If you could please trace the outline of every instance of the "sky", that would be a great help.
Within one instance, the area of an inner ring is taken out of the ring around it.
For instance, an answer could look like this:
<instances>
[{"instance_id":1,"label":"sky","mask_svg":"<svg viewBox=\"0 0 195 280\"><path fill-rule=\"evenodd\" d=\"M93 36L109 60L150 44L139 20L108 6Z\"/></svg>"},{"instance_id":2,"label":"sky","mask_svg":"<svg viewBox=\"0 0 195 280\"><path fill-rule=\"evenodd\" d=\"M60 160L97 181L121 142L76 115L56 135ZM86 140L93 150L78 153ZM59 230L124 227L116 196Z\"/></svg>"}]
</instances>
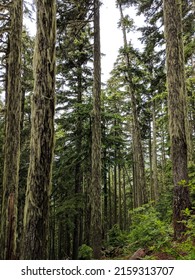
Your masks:
<instances>
[{"instance_id":1,"label":"sky","mask_svg":"<svg viewBox=\"0 0 195 280\"><path fill-rule=\"evenodd\" d=\"M116 7L115 0L102 0L103 3L100 10L100 17L101 39L101 52L106 55L102 59L101 63L102 69L102 81L105 82L109 77L109 72L113 69L113 65L116 60L118 54L118 50L123 46L123 39L122 30L117 27L120 19L120 11ZM136 10L132 7L124 10L124 16L127 14L132 18L137 26L143 25L144 19L140 16L136 16ZM141 44L137 38L141 35L137 33L130 33L127 37L136 48L141 48Z\"/></svg>"},{"instance_id":2,"label":"sky","mask_svg":"<svg viewBox=\"0 0 195 280\"><path fill-rule=\"evenodd\" d=\"M115 8L115 0L102 0L103 3L100 10L100 20L101 48L101 52L106 55L102 57L101 65L102 71L102 80L104 81L108 79L109 78L109 74L113 67L113 65L116 60L119 48L122 46L123 42L122 31L118 28L117 27L117 23L119 22L120 16L119 10Z\"/></svg>"},{"instance_id":3,"label":"sky","mask_svg":"<svg viewBox=\"0 0 195 280\"><path fill-rule=\"evenodd\" d=\"M120 19L120 14L119 9L116 8L115 0L102 0L102 5L100 9L100 25L101 33L100 31L101 37L101 51L104 55L101 60L102 78L102 82L106 82L109 77L109 74L113 68L113 65L116 60L118 54L118 50L123 46L123 40L122 33L121 29L117 28L118 23ZM137 16L135 11L132 7L125 10L123 15L129 14L129 16L133 18L135 22L135 24L139 26L143 24L143 18ZM128 35L128 38L136 48L140 48L141 46L138 40L139 34L132 33ZM35 33L35 22L36 21L32 22L26 19L25 22L29 31L33 36ZM29 0L30 3L33 0Z\"/></svg>"}]
</instances>

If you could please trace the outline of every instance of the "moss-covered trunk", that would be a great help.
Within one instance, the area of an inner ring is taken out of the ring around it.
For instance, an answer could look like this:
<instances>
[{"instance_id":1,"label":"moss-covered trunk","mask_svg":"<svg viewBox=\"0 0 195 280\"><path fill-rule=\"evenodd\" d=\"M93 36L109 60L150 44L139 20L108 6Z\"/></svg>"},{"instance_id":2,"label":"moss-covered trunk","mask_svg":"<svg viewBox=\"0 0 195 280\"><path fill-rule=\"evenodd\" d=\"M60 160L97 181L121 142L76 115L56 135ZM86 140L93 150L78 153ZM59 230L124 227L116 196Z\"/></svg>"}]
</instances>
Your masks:
<instances>
[{"instance_id":1,"label":"moss-covered trunk","mask_svg":"<svg viewBox=\"0 0 195 280\"><path fill-rule=\"evenodd\" d=\"M92 212L91 216L92 226L92 245L94 253L94 258L97 259L100 257L101 249L101 76L100 53L100 29L99 8L100 4L99 0L94 0L94 71L93 94L93 109L92 132L92 183L91 181L92 187L92 195L91 202Z\"/></svg>"},{"instance_id":2,"label":"moss-covered trunk","mask_svg":"<svg viewBox=\"0 0 195 280\"><path fill-rule=\"evenodd\" d=\"M182 24L181 0L164 0L164 18L165 26L166 48L167 75L168 93L169 122L169 126L171 142L171 150L172 164L174 188L173 209L173 214L174 234L176 239L180 237L185 229L185 224L180 222L184 217L182 211L190 207L189 191L188 186L187 156L187 141L186 136L187 132L186 123L186 98L185 85L184 64L184 60Z\"/></svg>"},{"instance_id":3,"label":"moss-covered trunk","mask_svg":"<svg viewBox=\"0 0 195 280\"><path fill-rule=\"evenodd\" d=\"M26 197L24 215L23 250L22 259L48 259L48 237L49 231L48 227L49 209L49 203L51 184L52 165L54 144L54 122L55 100L55 48L56 26L56 0L39 0L37 3L37 31L34 56L34 76L35 80L34 85L34 93L32 99L32 123L31 132L30 155L30 161L28 173Z\"/></svg>"},{"instance_id":4,"label":"moss-covered trunk","mask_svg":"<svg viewBox=\"0 0 195 280\"><path fill-rule=\"evenodd\" d=\"M4 163L3 186L3 195L1 219L1 259L12 259L16 258L16 247L17 225L17 213L18 191L19 168L20 152L20 132L21 98L21 54L23 7L23 0L16 0L11 3L9 10L10 12L10 22L9 45L7 79L6 108L7 106L6 115L6 120L4 154Z\"/></svg>"}]
</instances>

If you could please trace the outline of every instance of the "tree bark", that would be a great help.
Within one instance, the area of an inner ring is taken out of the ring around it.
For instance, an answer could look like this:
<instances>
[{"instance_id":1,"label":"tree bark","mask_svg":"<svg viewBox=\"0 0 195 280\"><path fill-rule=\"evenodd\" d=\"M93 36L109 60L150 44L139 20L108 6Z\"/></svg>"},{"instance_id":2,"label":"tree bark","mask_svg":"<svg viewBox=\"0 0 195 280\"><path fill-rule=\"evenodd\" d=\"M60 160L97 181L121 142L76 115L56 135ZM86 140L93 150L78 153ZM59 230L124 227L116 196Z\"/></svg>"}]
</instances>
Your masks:
<instances>
[{"instance_id":1,"label":"tree bark","mask_svg":"<svg viewBox=\"0 0 195 280\"><path fill-rule=\"evenodd\" d=\"M1 259L16 259L16 247L17 225L17 220L18 190L19 172L20 150L20 130L21 108L21 57L22 35L23 7L23 0L17 0L11 2L10 9L10 22L9 45L7 79L7 96L6 105L7 109L6 114L6 118L4 156L3 192L1 220Z\"/></svg>"},{"instance_id":2,"label":"tree bark","mask_svg":"<svg viewBox=\"0 0 195 280\"><path fill-rule=\"evenodd\" d=\"M26 197L24 215L23 250L22 259L48 259L48 235L49 231L48 227L49 217L49 203L51 184L52 167L54 143L54 122L55 100L55 48L56 26L56 0L39 0L37 3L37 32L34 56L34 78L35 76L34 93L32 99L32 123L31 132L30 155L30 161L28 173Z\"/></svg>"},{"instance_id":3,"label":"tree bark","mask_svg":"<svg viewBox=\"0 0 195 280\"><path fill-rule=\"evenodd\" d=\"M181 0L164 0L164 18L165 26L166 48L167 77L168 91L169 125L171 144L171 149L172 165L174 189L173 202L173 217L174 233L175 239L180 238L185 230L185 224L180 222L184 219L184 215L182 211L190 207L190 202L188 184L187 157L187 142L186 135L187 131L186 120L186 96L185 83L184 60L182 20L182 13L181 9L182 5Z\"/></svg>"},{"instance_id":4,"label":"tree bark","mask_svg":"<svg viewBox=\"0 0 195 280\"><path fill-rule=\"evenodd\" d=\"M95 259L99 259L101 254L101 65L100 60L101 62L100 43L100 23L99 10L100 4L99 0L94 0L94 71L93 94L93 108L92 131L92 191L92 201L91 205L92 209L92 245L94 257Z\"/></svg>"}]
</instances>

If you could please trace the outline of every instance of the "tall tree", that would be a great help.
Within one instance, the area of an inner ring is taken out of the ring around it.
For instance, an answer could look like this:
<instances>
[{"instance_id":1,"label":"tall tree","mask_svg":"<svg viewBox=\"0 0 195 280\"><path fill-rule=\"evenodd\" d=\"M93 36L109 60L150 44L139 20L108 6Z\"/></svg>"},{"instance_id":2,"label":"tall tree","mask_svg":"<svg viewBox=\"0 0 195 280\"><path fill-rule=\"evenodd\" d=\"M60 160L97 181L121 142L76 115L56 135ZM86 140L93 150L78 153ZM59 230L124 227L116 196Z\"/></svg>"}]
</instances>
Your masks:
<instances>
[{"instance_id":1,"label":"tall tree","mask_svg":"<svg viewBox=\"0 0 195 280\"><path fill-rule=\"evenodd\" d=\"M92 198L91 204L92 210L92 243L94 258L96 259L100 258L101 250L101 66L100 59L101 61L100 44L100 18L99 14L100 2L99 0L94 0L94 70L93 91L93 95L92 130L92 180L91 184Z\"/></svg>"},{"instance_id":2,"label":"tall tree","mask_svg":"<svg viewBox=\"0 0 195 280\"><path fill-rule=\"evenodd\" d=\"M182 0L164 0L164 20L165 26L166 48L167 76L168 91L169 123L171 146L172 166L174 187L173 208L173 214L174 236L176 239L180 238L185 229L185 224L181 222L184 218L183 210L190 207L189 191L188 186L187 154L187 141L186 136L187 132L186 121L186 95L185 84L184 61L183 35L182 20Z\"/></svg>"},{"instance_id":3,"label":"tall tree","mask_svg":"<svg viewBox=\"0 0 195 280\"><path fill-rule=\"evenodd\" d=\"M21 98L21 58L22 36L23 6L23 0L17 0L11 2L9 7L10 17L9 44L7 67L6 106L7 107L6 114L6 119L4 157L3 191L2 211L1 215L2 219L1 224L1 257L4 259L14 259L16 252L17 219L18 184L19 176L20 146L20 132Z\"/></svg>"},{"instance_id":4,"label":"tall tree","mask_svg":"<svg viewBox=\"0 0 195 280\"><path fill-rule=\"evenodd\" d=\"M55 99L55 49L56 27L56 0L41 0L37 2L37 31L34 56L34 76L35 80L34 85L34 93L32 97L32 125L31 132L30 155L30 161L28 173L26 197L24 215L23 249L22 258L25 259L47 259L48 234L49 203L51 184L52 162L53 158L54 140L54 121Z\"/></svg>"},{"instance_id":5,"label":"tall tree","mask_svg":"<svg viewBox=\"0 0 195 280\"><path fill-rule=\"evenodd\" d=\"M127 84L131 100L132 116L132 133L133 149L134 171L134 192L135 196L134 201L135 207L141 206L143 204L147 202L148 198L147 199L146 189L145 170L143 153L143 149L141 139L141 134L138 116L137 107L137 103L135 95L135 88L132 81L132 76L130 72L131 66L131 59L130 54L128 49L128 45L126 32L126 25L125 18L123 14L122 5L122 0L116 0L120 11L121 19L121 25L123 34L124 48L124 57L127 70L126 69L127 75Z\"/></svg>"}]
</instances>

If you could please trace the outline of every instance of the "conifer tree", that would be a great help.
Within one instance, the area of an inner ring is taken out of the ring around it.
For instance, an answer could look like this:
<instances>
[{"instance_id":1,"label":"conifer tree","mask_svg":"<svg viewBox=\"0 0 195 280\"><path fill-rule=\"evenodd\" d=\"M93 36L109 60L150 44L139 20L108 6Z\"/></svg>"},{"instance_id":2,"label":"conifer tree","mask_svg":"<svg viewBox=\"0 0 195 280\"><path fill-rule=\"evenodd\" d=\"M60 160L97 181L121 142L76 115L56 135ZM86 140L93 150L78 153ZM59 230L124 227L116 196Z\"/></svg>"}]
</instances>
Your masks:
<instances>
[{"instance_id":1,"label":"conifer tree","mask_svg":"<svg viewBox=\"0 0 195 280\"><path fill-rule=\"evenodd\" d=\"M132 116L132 135L133 149L134 171L134 203L135 207L136 207L140 206L148 201L148 199L146 191L145 168L144 163L143 150L142 146L140 129L137 108L136 99L135 95L134 86L132 82L132 76L130 72L131 65L130 61L131 61L130 55L128 49L127 37L126 32L125 20L122 9L122 1L118 0L117 3L120 11L121 19L121 25L123 34L124 50L124 58L127 70L126 69L127 75L127 84L131 100Z\"/></svg>"},{"instance_id":2,"label":"conifer tree","mask_svg":"<svg viewBox=\"0 0 195 280\"><path fill-rule=\"evenodd\" d=\"M188 183L187 156L187 140L186 136L187 132L186 119L186 90L185 83L184 60L183 36L182 19L182 0L164 0L164 19L165 27L166 49L167 74L169 118L169 126L171 142L171 148L172 166L174 187L173 208L173 215L174 235L175 239L180 238L185 229L185 224L181 222L184 218L183 210L190 207L190 203Z\"/></svg>"},{"instance_id":3,"label":"conifer tree","mask_svg":"<svg viewBox=\"0 0 195 280\"><path fill-rule=\"evenodd\" d=\"M99 14L100 0L94 0L94 60L93 95L92 130L92 178L91 182L92 186L91 185L92 196L91 201L92 213L91 217L92 225L92 243L94 258L99 260L101 253L101 65L100 61L101 57L100 48L100 19Z\"/></svg>"},{"instance_id":4,"label":"conifer tree","mask_svg":"<svg viewBox=\"0 0 195 280\"><path fill-rule=\"evenodd\" d=\"M22 259L48 259L48 234L49 208L51 184L52 166L54 143L54 122L55 100L55 48L56 26L56 0L39 0L37 3L37 31L34 55L34 93L32 97L32 123L31 132L30 155L30 161L28 173L24 218L23 246Z\"/></svg>"},{"instance_id":5,"label":"conifer tree","mask_svg":"<svg viewBox=\"0 0 195 280\"><path fill-rule=\"evenodd\" d=\"M9 8L10 23L9 36L9 44L7 65L6 106L5 142L4 151L4 163L3 186L3 197L1 218L2 216L1 225L1 257L4 259L12 259L16 258L16 247L17 225L17 216L18 188L19 172L20 150L20 126L21 104L21 58L22 36L23 6L23 1L21 0L11 1Z\"/></svg>"}]
</instances>

